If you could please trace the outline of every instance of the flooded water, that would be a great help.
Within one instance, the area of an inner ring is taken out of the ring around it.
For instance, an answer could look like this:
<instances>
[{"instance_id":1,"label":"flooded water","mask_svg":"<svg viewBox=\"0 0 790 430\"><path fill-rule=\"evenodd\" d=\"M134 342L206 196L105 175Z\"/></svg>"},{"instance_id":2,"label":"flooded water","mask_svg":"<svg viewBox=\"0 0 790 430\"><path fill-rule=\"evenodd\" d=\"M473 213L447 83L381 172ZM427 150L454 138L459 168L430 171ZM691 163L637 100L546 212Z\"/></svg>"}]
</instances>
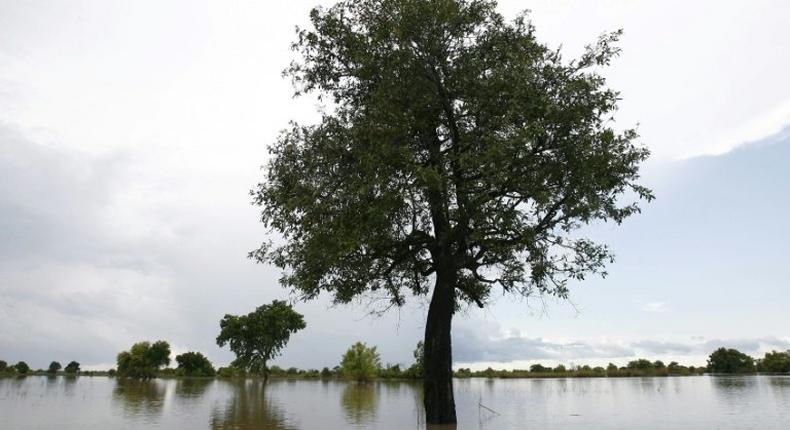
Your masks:
<instances>
[{"instance_id":1,"label":"flooded water","mask_svg":"<svg viewBox=\"0 0 790 430\"><path fill-rule=\"evenodd\" d=\"M264 386L261 381L209 380L196 379L137 381L100 377L54 377L0 378L0 429L227 429L250 430L299 429L398 429L425 428L419 385L404 382L348 383L340 381L274 380ZM580 379L460 379L455 382L459 429L763 429L790 429L790 376L749 376L717 377L700 377Z\"/></svg>"}]
</instances>

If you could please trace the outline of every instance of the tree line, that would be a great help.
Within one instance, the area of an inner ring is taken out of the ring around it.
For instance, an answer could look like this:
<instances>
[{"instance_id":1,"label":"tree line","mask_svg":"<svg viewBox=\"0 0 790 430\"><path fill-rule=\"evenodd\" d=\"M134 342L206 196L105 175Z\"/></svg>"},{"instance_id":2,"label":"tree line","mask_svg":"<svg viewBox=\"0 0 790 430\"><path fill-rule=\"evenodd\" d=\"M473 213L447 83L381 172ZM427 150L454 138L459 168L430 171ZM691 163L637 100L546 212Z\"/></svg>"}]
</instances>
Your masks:
<instances>
[{"instance_id":1,"label":"tree line","mask_svg":"<svg viewBox=\"0 0 790 430\"><path fill-rule=\"evenodd\" d=\"M116 368L105 372L81 372L79 363L73 360L63 368L59 362L53 361L46 370L32 371L24 360L9 366L7 362L0 360L0 374L94 375L98 374L143 379L159 377L261 377L265 380L271 376L281 378L340 378L364 382L376 379L420 379L424 377L425 349L422 341L418 342L413 353L414 363L402 369L400 364L383 365L377 347L358 342L350 346L342 356L339 364L332 368L314 369L284 368L267 364L282 352L293 334L306 327L303 317L284 301L276 300L269 304L263 305L246 315L225 315L219 323L220 332L216 339L218 346L228 346L237 357L227 366L216 369L208 358L200 352L189 351L175 356L176 367L171 369L171 349L168 341L160 340L154 342L144 341L133 344L128 351L121 351L116 358ZM670 376L696 375L707 373L737 374L748 373L790 373L790 351L771 351L758 360L737 350L722 347L710 354L706 366L685 366L673 361L667 364L659 360L653 361L643 358L629 361L624 367L609 363L607 367L583 365L547 367L541 364L533 364L527 369L497 370L490 368L474 371L468 368L460 368L452 372L455 378L483 377L490 378Z\"/></svg>"}]
</instances>

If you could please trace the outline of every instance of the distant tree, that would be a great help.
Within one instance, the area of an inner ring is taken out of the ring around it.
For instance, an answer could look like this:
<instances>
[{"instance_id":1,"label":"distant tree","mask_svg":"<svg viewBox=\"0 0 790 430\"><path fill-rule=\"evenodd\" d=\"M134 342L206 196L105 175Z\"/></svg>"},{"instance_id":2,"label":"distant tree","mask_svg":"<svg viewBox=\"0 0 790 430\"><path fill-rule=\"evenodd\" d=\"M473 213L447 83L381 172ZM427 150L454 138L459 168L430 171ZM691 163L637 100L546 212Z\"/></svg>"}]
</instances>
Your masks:
<instances>
[{"instance_id":1,"label":"distant tree","mask_svg":"<svg viewBox=\"0 0 790 430\"><path fill-rule=\"evenodd\" d=\"M552 370L551 368L543 366L544 365L538 364L534 364L530 366L530 372L535 373L542 373L551 372Z\"/></svg>"},{"instance_id":2,"label":"distant tree","mask_svg":"<svg viewBox=\"0 0 790 430\"><path fill-rule=\"evenodd\" d=\"M215 376L215 370L211 363L202 353L196 352L186 352L175 357L176 361L178 364L177 373L182 376Z\"/></svg>"},{"instance_id":3,"label":"distant tree","mask_svg":"<svg viewBox=\"0 0 790 430\"><path fill-rule=\"evenodd\" d=\"M753 358L735 349L729 349L722 347L713 352L709 357L708 362L708 371L715 373L747 373L755 370Z\"/></svg>"},{"instance_id":4,"label":"distant tree","mask_svg":"<svg viewBox=\"0 0 790 430\"><path fill-rule=\"evenodd\" d=\"M306 326L302 315L293 310L292 306L283 301L275 300L271 304L259 306L255 311L246 315L238 316L226 314L220 322L220 333L216 339L217 344L222 347L228 344L231 350L236 356L233 366L255 373L260 373L264 376L264 380L268 379L269 373L267 362L278 355L287 344L292 334L302 329Z\"/></svg>"},{"instance_id":5,"label":"distant tree","mask_svg":"<svg viewBox=\"0 0 790 430\"><path fill-rule=\"evenodd\" d=\"M765 355L761 362L762 371L773 373L785 373L790 372L790 350L783 352L773 351L765 354Z\"/></svg>"},{"instance_id":6,"label":"distant tree","mask_svg":"<svg viewBox=\"0 0 790 430\"><path fill-rule=\"evenodd\" d=\"M653 367L656 369L663 369L666 367L662 360L657 360L653 362Z\"/></svg>"},{"instance_id":7,"label":"distant tree","mask_svg":"<svg viewBox=\"0 0 790 430\"><path fill-rule=\"evenodd\" d=\"M75 374L79 372L80 372L80 365L79 363L75 361L70 361L64 369L65 374Z\"/></svg>"},{"instance_id":8,"label":"distant tree","mask_svg":"<svg viewBox=\"0 0 790 430\"><path fill-rule=\"evenodd\" d=\"M348 378L358 381L368 381L375 378L378 374L381 367L380 358L376 347L367 347L363 342L357 342L348 349L342 358L341 365L343 375Z\"/></svg>"},{"instance_id":9,"label":"distant tree","mask_svg":"<svg viewBox=\"0 0 790 430\"><path fill-rule=\"evenodd\" d=\"M424 400L427 424L456 423L452 383L451 331L453 314L466 303L484 307L497 287L514 295L550 294L566 298L569 281L579 281L592 273L602 273L613 255L607 247L574 233L579 227L601 220L619 223L639 209L630 199L652 199L651 191L637 184L639 167L649 151L635 143L636 132L613 127L619 96L598 72L618 54L618 32L603 36L576 60L566 60L558 51L539 42L525 14L510 22L497 12L495 0L348 0L311 12L312 29L300 31L294 46L299 57L289 70L298 94L313 91L333 103L316 126L292 125L272 147L266 178L254 192L255 202L263 207L261 221L285 236L280 247L264 245L253 257L289 270L283 281L308 300L328 290L337 302L348 302L361 295L387 293L393 306L403 305L408 294L432 296L425 326Z\"/></svg>"},{"instance_id":10,"label":"distant tree","mask_svg":"<svg viewBox=\"0 0 790 430\"><path fill-rule=\"evenodd\" d=\"M60 363L56 361L52 361L54 362L51 362L48 368L47 373L52 374L56 374L62 367Z\"/></svg>"},{"instance_id":11,"label":"distant tree","mask_svg":"<svg viewBox=\"0 0 790 430\"><path fill-rule=\"evenodd\" d=\"M645 370L649 370L654 368L654 363L646 359L636 359L638 360L629 361L627 364L627 369Z\"/></svg>"},{"instance_id":12,"label":"distant tree","mask_svg":"<svg viewBox=\"0 0 790 430\"><path fill-rule=\"evenodd\" d=\"M324 367L321 371L321 377L324 378L328 378L333 376L333 374L331 370L327 367Z\"/></svg>"},{"instance_id":13,"label":"distant tree","mask_svg":"<svg viewBox=\"0 0 790 430\"><path fill-rule=\"evenodd\" d=\"M117 372L119 376L145 379L155 377L161 367L166 366L170 363L170 347L168 343L160 340L152 344L146 341L136 343L131 347L129 351L124 351L118 354L117 359Z\"/></svg>"},{"instance_id":14,"label":"distant tree","mask_svg":"<svg viewBox=\"0 0 790 430\"><path fill-rule=\"evenodd\" d=\"M0 373L4 372L8 370L8 365L6 361L2 360L0 360Z\"/></svg>"},{"instance_id":15,"label":"distant tree","mask_svg":"<svg viewBox=\"0 0 790 430\"><path fill-rule=\"evenodd\" d=\"M23 375L27 374L30 370L30 368L27 363L23 361L19 361L14 367L17 373Z\"/></svg>"},{"instance_id":16,"label":"distant tree","mask_svg":"<svg viewBox=\"0 0 790 430\"><path fill-rule=\"evenodd\" d=\"M606 369L607 373L611 373L612 374L616 373L619 369L618 368L615 364L611 363L609 363Z\"/></svg>"},{"instance_id":17,"label":"distant tree","mask_svg":"<svg viewBox=\"0 0 790 430\"><path fill-rule=\"evenodd\" d=\"M558 373L566 373L567 370L565 366L561 364L560 364L553 369L553 372Z\"/></svg>"},{"instance_id":18,"label":"distant tree","mask_svg":"<svg viewBox=\"0 0 790 430\"><path fill-rule=\"evenodd\" d=\"M422 378L424 370L424 342L419 340L413 353L414 362L406 371L407 376L410 378Z\"/></svg>"}]
</instances>

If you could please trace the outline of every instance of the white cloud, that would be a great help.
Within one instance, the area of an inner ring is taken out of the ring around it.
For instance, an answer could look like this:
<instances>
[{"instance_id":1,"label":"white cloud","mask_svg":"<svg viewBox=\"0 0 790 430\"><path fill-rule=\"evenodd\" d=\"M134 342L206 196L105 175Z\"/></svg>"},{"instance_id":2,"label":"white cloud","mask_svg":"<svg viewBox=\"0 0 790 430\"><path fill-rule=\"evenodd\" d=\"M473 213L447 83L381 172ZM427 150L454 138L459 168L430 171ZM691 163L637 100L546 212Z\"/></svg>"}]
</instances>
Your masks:
<instances>
[{"instance_id":1,"label":"white cloud","mask_svg":"<svg viewBox=\"0 0 790 430\"><path fill-rule=\"evenodd\" d=\"M656 301L654 302L647 302L642 305L642 309L646 312L666 312L668 309L668 303L661 301Z\"/></svg>"}]
</instances>

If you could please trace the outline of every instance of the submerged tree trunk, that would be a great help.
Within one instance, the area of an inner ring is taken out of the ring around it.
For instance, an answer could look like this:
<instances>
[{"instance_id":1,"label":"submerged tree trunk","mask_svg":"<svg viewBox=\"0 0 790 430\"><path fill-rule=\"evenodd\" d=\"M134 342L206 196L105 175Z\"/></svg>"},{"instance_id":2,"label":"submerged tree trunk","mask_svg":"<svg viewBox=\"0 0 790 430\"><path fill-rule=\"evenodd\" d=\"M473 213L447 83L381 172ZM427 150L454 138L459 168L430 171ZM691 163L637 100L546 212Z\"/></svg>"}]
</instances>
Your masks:
<instances>
[{"instance_id":1,"label":"submerged tree trunk","mask_svg":"<svg viewBox=\"0 0 790 430\"><path fill-rule=\"evenodd\" d=\"M452 375L451 324L454 309L454 284L452 275L438 272L435 286L428 313L425 331L424 348L424 402L427 424L452 424L457 422L454 399Z\"/></svg>"}]
</instances>

